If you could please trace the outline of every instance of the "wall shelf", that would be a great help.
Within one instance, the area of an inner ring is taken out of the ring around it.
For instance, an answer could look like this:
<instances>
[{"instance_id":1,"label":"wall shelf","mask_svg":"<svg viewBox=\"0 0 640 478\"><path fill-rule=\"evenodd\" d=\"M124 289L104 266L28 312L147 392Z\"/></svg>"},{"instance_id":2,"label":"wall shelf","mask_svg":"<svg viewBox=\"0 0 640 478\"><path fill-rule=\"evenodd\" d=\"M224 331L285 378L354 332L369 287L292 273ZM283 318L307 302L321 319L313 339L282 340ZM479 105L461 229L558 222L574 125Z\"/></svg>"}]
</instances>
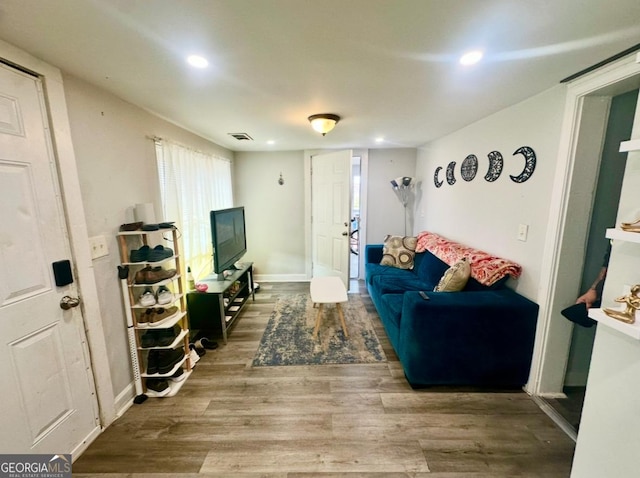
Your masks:
<instances>
[{"instance_id":1,"label":"wall shelf","mask_svg":"<svg viewBox=\"0 0 640 478\"><path fill-rule=\"evenodd\" d=\"M621 240L629 242L640 243L640 233L623 231L623 230L615 228L610 228L606 230L606 237L609 239L614 239Z\"/></svg>"},{"instance_id":2,"label":"wall shelf","mask_svg":"<svg viewBox=\"0 0 640 478\"><path fill-rule=\"evenodd\" d=\"M620 143L619 153L620 152L625 152L640 151L640 139L631 139L633 140L624 141Z\"/></svg>"},{"instance_id":3,"label":"wall shelf","mask_svg":"<svg viewBox=\"0 0 640 478\"><path fill-rule=\"evenodd\" d=\"M605 314L602 309L589 309L588 313L589 317L595 320L599 323L606 325L616 330L637 340L640 340L640 322L637 321L633 324L628 324L612 318Z\"/></svg>"}]
</instances>

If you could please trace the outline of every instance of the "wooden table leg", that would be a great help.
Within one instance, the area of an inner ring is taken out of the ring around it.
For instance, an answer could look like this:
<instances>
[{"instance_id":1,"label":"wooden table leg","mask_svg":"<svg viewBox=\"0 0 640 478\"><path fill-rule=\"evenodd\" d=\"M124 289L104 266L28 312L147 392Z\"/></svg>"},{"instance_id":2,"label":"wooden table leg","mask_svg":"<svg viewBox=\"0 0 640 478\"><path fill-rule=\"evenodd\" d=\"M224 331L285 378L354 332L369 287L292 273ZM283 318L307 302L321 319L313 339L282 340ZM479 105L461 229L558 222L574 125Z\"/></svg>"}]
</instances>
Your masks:
<instances>
[{"instance_id":1,"label":"wooden table leg","mask_svg":"<svg viewBox=\"0 0 640 478\"><path fill-rule=\"evenodd\" d=\"M313 334L313 338L317 337L322 317L323 307L324 303L320 303L318 309L318 313L316 318L316 322Z\"/></svg>"},{"instance_id":2,"label":"wooden table leg","mask_svg":"<svg viewBox=\"0 0 640 478\"><path fill-rule=\"evenodd\" d=\"M341 305L340 303L336 303L336 307L338 312L342 327L345 337L348 337L348 334Z\"/></svg>"}]
</instances>

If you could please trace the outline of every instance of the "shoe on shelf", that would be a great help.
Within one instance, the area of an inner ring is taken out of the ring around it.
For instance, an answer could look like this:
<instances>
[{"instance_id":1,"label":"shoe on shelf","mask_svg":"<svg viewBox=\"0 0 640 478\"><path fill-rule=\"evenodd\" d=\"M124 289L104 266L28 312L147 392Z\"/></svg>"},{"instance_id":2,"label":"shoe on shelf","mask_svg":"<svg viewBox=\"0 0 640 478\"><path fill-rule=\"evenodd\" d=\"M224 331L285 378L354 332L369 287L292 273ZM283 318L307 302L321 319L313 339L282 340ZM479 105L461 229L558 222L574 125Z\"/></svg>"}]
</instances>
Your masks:
<instances>
[{"instance_id":1,"label":"shoe on shelf","mask_svg":"<svg viewBox=\"0 0 640 478\"><path fill-rule=\"evenodd\" d=\"M149 308L137 315L137 323L140 324L145 324L149 323L151 319L154 315L155 314L154 309L150 308Z\"/></svg>"},{"instance_id":2,"label":"shoe on shelf","mask_svg":"<svg viewBox=\"0 0 640 478\"><path fill-rule=\"evenodd\" d=\"M158 350L150 350L147 356L147 361L146 374L158 374Z\"/></svg>"},{"instance_id":3,"label":"shoe on shelf","mask_svg":"<svg viewBox=\"0 0 640 478\"><path fill-rule=\"evenodd\" d=\"M174 374L169 379L175 382L179 382L185 379L187 376L184 372L183 368L178 368Z\"/></svg>"},{"instance_id":4,"label":"shoe on shelf","mask_svg":"<svg viewBox=\"0 0 640 478\"><path fill-rule=\"evenodd\" d=\"M182 331L181 327L177 323L171 328L163 329L159 329L150 332L154 332L157 346L167 347L173 343Z\"/></svg>"},{"instance_id":5,"label":"shoe on shelf","mask_svg":"<svg viewBox=\"0 0 640 478\"><path fill-rule=\"evenodd\" d=\"M134 263L147 261L151 250L148 245L144 245L139 249L130 251L130 262Z\"/></svg>"},{"instance_id":6,"label":"shoe on shelf","mask_svg":"<svg viewBox=\"0 0 640 478\"><path fill-rule=\"evenodd\" d=\"M172 303L175 301L173 293L165 286L160 286L156 293L155 299L158 305L167 305Z\"/></svg>"},{"instance_id":7,"label":"shoe on shelf","mask_svg":"<svg viewBox=\"0 0 640 478\"><path fill-rule=\"evenodd\" d=\"M168 308L162 308L152 309L152 313L151 313L148 321L150 325L156 324L166 319L173 317L177 314L179 310L177 306L173 306Z\"/></svg>"},{"instance_id":8,"label":"shoe on shelf","mask_svg":"<svg viewBox=\"0 0 640 478\"><path fill-rule=\"evenodd\" d=\"M157 262L173 257L174 253L172 249L165 247L159 244L149 251L148 256L148 262Z\"/></svg>"},{"instance_id":9,"label":"shoe on shelf","mask_svg":"<svg viewBox=\"0 0 640 478\"><path fill-rule=\"evenodd\" d=\"M158 373L162 374L166 374L170 372L185 356L183 349L171 349L169 350L157 350L157 361Z\"/></svg>"},{"instance_id":10,"label":"shoe on shelf","mask_svg":"<svg viewBox=\"0 0 640 478\"><path fill-rule=\"evenodd\" d=\"M169 385L167 379L147 379L146 382L147 389L151 390L155 392L162 392L168 389Z\"/></svg>"},{"instance_id":11,"label":"shoe on shelf","mask_svg":"<svg viewBox=\"0 0 640 478\"><path fill-rule=\"evenodd\" d=\"M145 288L139 299L139 305L145 307L150 307L154 305L156 305L156 297L150 287L146 287L148 288Z\"/></svg>"},{"instance_id":12,"label":"shoe on shelf","mask_svg":"<svg viewBox=\"0 0 640 478\"><path fill-rule=\"evenodd\" d=\"M136 272L135 279L134 279L136 284L147 284L151 285L164 280L169 279L176 275L176 269L171 269L165 270L160 267L152 267L148 266Z\"/></svg>"},{"instance_id":13,"label":"shoe on shelf","mask_svg":"<svg viewBox=\"0 0 640 478\"><path fill-rule=\"evenodd\" d=\"M149 348L154 347L158 345L158 338L155 330L149 330L143 334L140 338L140 345L144 348Z\"/></svg>"}]
</instances>

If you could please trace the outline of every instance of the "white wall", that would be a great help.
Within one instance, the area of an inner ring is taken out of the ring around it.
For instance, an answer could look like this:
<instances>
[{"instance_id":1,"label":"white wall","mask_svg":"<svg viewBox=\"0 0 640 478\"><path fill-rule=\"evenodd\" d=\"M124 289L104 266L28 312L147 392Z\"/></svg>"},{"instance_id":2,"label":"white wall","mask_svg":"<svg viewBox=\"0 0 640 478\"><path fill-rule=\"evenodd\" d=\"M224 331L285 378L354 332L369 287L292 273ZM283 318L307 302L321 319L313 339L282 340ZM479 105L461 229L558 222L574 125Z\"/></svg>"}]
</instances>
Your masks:
<instances>
[{"instance_id":1,"label":"white wall","mask_svg":"<svg viewBox=\"0 0 640 478\"><path fill-rule=\"evenodd\" d=\"M390 181L400 176L415 176L417 150L413 148L392 148L390 149L369 149L367 188L367 202L366 239L369 244L382 243L386 235L404 235L405 227L404 208L392 189ZM411 235L413 231L413 214L409 207L409 217L407 234Z\"/></svg>"},{"instance_id":2,"label":"white wall","mask_svg":"<svg viewBox=\"0 0 640 478\"><path fill-rule=\"evenodd\" d=\"M522 265L523 273L516 285L518 292L536 301L538 292L543 251L547 230L548 214L559 142L559 135L564 107L565 87L559 86L479 121L461 130L419 148L416 175L421 183L416 211L416 231L428 230L468 245L514 261ZM525 183L516 183L508 176L520 174L525 164L522 155L512 155L521 146L532 147L538 157L534 174ZM484 178L488 168L487 154L498 150L504 158L504 170L496 182L487 182ZM479 163L477 175L472 181L466 182L460 176L460 164L470 154L477 156ZM445 178L445 171L450 161L455 161L455 184L449 185ZM528 225L528 238L526 242L516 240L519 224ZM438 178L445 183L438 189L434 183L434 172L438 166L443 168Z\"/></svg>"},{"instance_id":3,"label":"white wall","mask_svg":"<svg viewBox=\"0 0 640 478\"><path fill-rule=\"evenodd\" d=\"M124 223L126 209L138 203L155 202L158 218L160 211L154 144L148 137L155 136L169 138L194 148L233 159L233 153L188 132L108 93L74 77L65 75L64 82L73 142L89 237L102 235L106 237L110 255L93 261L95 280L97 285L102 319L109 358L114 394L122 406L135 394L131 388L133 377L131 371L124 313L116 267L120 261L115 235L120 225Z\"/></svg>"},{"instance_id":4,"label":"white wall","mask_svg":"<svg viewBox=\"0 0 640 478\"><path fill-rule=\"evenodd\" d=\"M234 192L236 203L245 207L248 250L243 260L254 262L256 280L302 280L306 278L304 211L304 151L280 151L278 152L236 152L236 159L234 165ZM277 184L281 173L284 180L284 185Z\"/></svg>"}]
</instances>

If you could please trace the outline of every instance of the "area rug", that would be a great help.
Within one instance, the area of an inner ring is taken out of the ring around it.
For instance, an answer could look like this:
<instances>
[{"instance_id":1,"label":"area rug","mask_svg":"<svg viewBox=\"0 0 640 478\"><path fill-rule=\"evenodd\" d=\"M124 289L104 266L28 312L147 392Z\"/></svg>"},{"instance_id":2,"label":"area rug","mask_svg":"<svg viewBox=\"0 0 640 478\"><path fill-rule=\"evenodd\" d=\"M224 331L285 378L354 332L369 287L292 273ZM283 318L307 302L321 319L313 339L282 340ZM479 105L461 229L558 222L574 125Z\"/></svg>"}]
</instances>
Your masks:
<instances>
[{"instance_id":1,"label":"area rug","mask_svg":"<svg viewBox=\"0 0 640 478\"><path fill-rule=\"evenodd\" d=\"M343 303L342 307L349 336L345 337L341 327L337 311L334 304L325 304L323 308L323 317L317 339L312 336L318 311L312 304L309 294L293 294L278 299L252 363L253 367L266 366L339 364L348 364L386 362L386 357L360 297L356 295L349 295L348 303Z\"/></svg>"}]
</instances>

